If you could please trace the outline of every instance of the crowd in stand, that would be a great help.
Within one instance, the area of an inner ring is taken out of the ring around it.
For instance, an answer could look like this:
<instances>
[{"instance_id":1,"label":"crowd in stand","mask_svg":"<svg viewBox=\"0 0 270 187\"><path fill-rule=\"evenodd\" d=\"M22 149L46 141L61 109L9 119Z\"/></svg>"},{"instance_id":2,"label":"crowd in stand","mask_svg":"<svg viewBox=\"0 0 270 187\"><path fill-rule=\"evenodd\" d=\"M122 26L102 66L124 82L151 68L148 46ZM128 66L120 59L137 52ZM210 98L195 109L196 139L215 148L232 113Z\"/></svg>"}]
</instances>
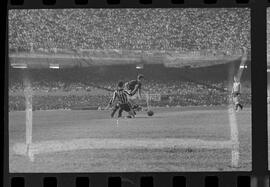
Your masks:
<instances>
[{"instance_id":1,"label":"crowd in stand","mask_svg":"<svg viewBox=\"0 0 270 187\"><path fill-rule=\"evenodd\" d=\"M96 49L154 50L175 50L183 52L197 51L204 51L207 53L221 53L230 54L239 53L239 49L246 47L250 50L250 13L249 9L216 9L211 9L63 9L21 10L13 10L9 11L9 44L10 50L39 51L55 52L59 49L68 49L72 50L85 49Z\"/></svg>"},{"instance_id":2,"label":"crowd in stand","mask_svg":"<svg viewBox=\"0 0 270 187\"><path fill-rule=\"evenodd\" d=\"M216 93L224 91L225 92L227 91L229 86L226 81L222 82L215 82L217 83L206 81L202 81L200 85L191 81L183 81L171 80L167 81L153 80L148 80L143 83L143 90L148 93L154 94L169 95L186 95L190 93L194 93L207 94L210 92ZM32 89L36 94L43 93L60 93L60 94L64 92L69 93L83 92L86 93L96 93L100 95L107 95L111 91L115 90L117 87L117 81L102 81L90 82L87 84L79 83L81 82L75 83L66 83L58 81L54 82L40 82L34 81L31 85ZM9 84L9 93L15 95L23 92L23 84L17 82ZM244 86L242 89L243 91L248 93L251 89L249 84L246 82L244 82Z\"/></svg>"},{"instance_id":3,"label":"crowd in stand","mask_svg":"<svg viewBox=\"0 0 270 187\"><path fill-rule=\"evenodd\" d=\"M70 109L78 107L90 107L90 106L98 108L98 106L102 106L103 107L108 103L110 98L108 96L88 95L78 95L80 96L72 95L53 96L51 95L34 95L33 98L33 102L32 104L33 110L44 110L65 109ZM9 96L9 110L11 111L24 110L25 108L25 97L22 95L13 95Z\"/></svg>"},{"instance_id":4,"label":"crowd in stand","mask_svg":"<svg viewBox=\"0 0 270 187\"><path fill-rule=\"evenodd\" d=\"M83 84L84 83L75 83L65 84L64 82L58 81L52 81L48 82L44 81L33 81L31 84L32 90L37 93L42 92L48 93L59 92L66 92L85 91L91 91L92 89L96 89L95 87L91 87L91 86ZM12 93L16 94L17 93L23 92L24 86L23 88L23 83L15 82L16 83L11 83L9 87L9 92Z\"/></svg>"}]
</instances>

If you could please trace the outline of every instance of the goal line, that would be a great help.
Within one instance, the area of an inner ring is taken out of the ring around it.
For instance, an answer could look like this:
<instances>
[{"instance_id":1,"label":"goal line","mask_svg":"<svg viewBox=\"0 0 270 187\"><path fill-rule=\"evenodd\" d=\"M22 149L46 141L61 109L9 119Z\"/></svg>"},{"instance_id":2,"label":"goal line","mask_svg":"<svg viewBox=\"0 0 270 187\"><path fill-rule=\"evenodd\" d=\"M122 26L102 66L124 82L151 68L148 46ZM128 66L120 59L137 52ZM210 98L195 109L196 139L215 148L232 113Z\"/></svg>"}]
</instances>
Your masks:
<instances>
[{"instance_id":1,"label":"goal line","mask_svg":"<svg viewBox=\"0 0 270 187\"><path fill-rule=\"evenodd\" d=\"M86 138L84 139L60 140L54 140L37 142L33 143L29 146L23 143L18 143L13 146L13 150L16 154L23 155L28 155L32 156L37 154L59 152L64 151L68 151L88 149L126 149L130 148L135 149L144 149L142 148L151 149L162 149L166 148L179 149L236 149L237 145L232 140L224 141L212 141L196 139L191 139L169 138L145 138L135 139L113 138Z\"/></svg>"}]
</instances>

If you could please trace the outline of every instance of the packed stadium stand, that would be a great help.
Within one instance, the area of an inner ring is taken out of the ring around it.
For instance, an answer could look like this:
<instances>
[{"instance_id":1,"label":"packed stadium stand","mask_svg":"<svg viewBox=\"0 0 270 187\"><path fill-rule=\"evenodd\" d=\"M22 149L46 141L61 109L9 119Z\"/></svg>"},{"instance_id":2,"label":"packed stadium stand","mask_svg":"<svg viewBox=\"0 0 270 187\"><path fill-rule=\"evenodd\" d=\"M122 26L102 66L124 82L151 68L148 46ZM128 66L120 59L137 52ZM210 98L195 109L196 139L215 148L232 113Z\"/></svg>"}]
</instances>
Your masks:
<instances>
[{"instance_id":1,"label":"packed stadium stand","mask_svg":"<svg viewBox=\"0 0 270 187\"><path fill-rule=\"evenodd\" d=\"M84 9L80 10L72 9L64 9L60 10L31 10L9 11L9 46L11 50L27 51L31 50L53 52L58 49L69 49L73 50L84 49L120 49L133 50L137 49L148 50L177 50L182 52L199 51L213 54L222 52L228 54L239 53L239 50L244 46L250 49L250 20L246 18L250 16L249 9L123 9Z\"/></svg>"}]
</instances>

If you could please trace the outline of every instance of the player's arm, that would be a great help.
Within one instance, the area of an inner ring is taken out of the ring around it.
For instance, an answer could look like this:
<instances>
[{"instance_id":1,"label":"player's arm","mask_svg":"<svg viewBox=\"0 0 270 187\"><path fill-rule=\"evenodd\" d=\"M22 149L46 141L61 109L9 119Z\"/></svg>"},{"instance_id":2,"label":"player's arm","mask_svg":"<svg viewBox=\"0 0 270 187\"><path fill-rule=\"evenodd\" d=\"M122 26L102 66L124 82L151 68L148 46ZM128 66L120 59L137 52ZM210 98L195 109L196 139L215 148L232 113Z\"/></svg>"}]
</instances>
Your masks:
<instances>
[{"instance_id":1,"label":"player's arm","mask_svg":"<svg viewBox=\"0 0 270 187\"><path fill-rule=\"evenodd\" d=\"M139 85L137 84L132 92L131 91L129 95L131 96L135 95L135 94L139 89Z\"/></svg>"},{"instance_id":2,"label":"player's arm","mask_svg":"<svg viewBox=\"0 0 270 187\"><path fill-rule=\"evenodd\" d=\"M138 90L139 98L142 99L142 94L141 87L139 87Z\"/></svg>"},{"instance_id":3,"label":"player's arm","mask_svg":"<svg viewBox=\"0 0 270 187\"><path fill-rule=\"evenodd\" d=\"M109 102L109 106L111 106L115 100L116 96L116 91L115 93L114 91L113 96L110 100Z\"/></svg>"},{"instance_id":4,"label":"player's arm","mask_svg":"<svg viewBox=\"0 0 270 187\"><path fill-rule=\"evenodd\" d=\"M130 93L132 97L137 91L138 91L140 99L142 98L141 93L141 86L138 84L137 84L132 92Z\"/></svg>"},{"instance_id":5,"label":"player's arm","mask_svg":"<svg viewBox=\"0 0 270 187\"><path fill-rule=\"evenodd\" d=\"M134 92L130 92L126 90L125 89L124 93L130 96L132 96L136 93Z\"/></svg>"}]
</instances>

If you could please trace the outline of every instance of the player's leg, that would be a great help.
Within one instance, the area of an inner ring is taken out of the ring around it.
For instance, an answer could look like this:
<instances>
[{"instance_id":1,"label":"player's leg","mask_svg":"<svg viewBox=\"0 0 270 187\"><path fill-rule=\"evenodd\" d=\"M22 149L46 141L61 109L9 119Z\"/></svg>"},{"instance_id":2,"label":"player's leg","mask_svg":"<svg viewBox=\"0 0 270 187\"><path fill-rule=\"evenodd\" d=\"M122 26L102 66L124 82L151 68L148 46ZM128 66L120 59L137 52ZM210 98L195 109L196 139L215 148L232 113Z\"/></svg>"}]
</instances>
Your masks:
<instances>
[{"instance_id":1,"label":"player's leg","mask_svg":"<svg viewBox=\"0 0 270 187\"><path fill-rule=\"evenodd\" d=\"M118 114L118 118L122 117L122 114L123 110L124 110L122 105L120 105L120 108Z\"/></svg>"},{"instance_id":2,"label":"player's leg","mask_svg":"<svg viewBox=\"0 0 270 187\"><path fill-rule=\"evenodd\" d=\"M239 107L242 108L242 106L239 101L239 94L235 94L234 97L235 109L237 112Z\"/></svg>"},{"instance_id":3,"label":"player's leg","mask_svg":"<svg viewBox=\"0 0 270 187\"><path fill-rule=\"evenodd\" d=\"M243 106L240 102L240 93L237 95L238 99L238 105L242 111L243 107Z\"/></svg>"},{"instance_id":4,"label":"player's leg","mask_svg":"<svg viewBox=\"0 0 270 187\"><path fill-rule=\"evenodd\" d=\"M136 116L136 111L141 111L142 109L142 107L136 102L138 101L135 101L137 98L138 97L136 93L134 96L129 97L129 102L130 106L133 111L133 114L134 112Z\"/></svg>"},{"instance_id":5,"label":"player's leg","mask_svg":"<svg viewBox=\"0 0 270 187\"><path fill-rule=\"evenodd\" d=\"M243 105L239 103L239 105L242 111L243 108Z\"/></svg>"},{"instance_id":6,"label":"player's leg","mask_svg":"<svg viewBox=\"0 0 270 187\"><path fill-rule=\"evenodd\" d=\"M140 106L134 103L134 97L136 96L128 96L128 104L130 107L130 108L135 115L136 115L136 114L135 110ZM128 92L132 92L132 90L127 90Z\"/></svg>"},{"instance_id":7,"label":"player's leg","mask_svg":"<svg viewBox=\"0 0 270 187\"><path fill-rule=\"evenodd\" d=\"M120 107L118 103L114 106L114 107L111 114L111 118L113 118L115 113Z\"/></svg>"},{"instance_id":8,"label":"player's leg","mask_svg":"<svg viewBox=\"0 0 270 187\"><path fill-rule=\"evenodd\" d=\"M125 109L125 112L127 110L125 106L125 104L120 104L119 106L120 108L118 114L118 118L121 118L122 117L122 113Z\"/></svg>"},{"instance_id":9,"label":"player's leg","mask_svg":"<svg viewBox=\"0 0 270 187\"><path fill-rule=\"evenodd\" d=\"M133 97L129 97L129 104L130 108L134 111L134 107L136 104L135 105Z\"/></svg>"},{"instance_id":10,"label":"player's leg","mask_svg":"<svg viewBox=\"0 0 270 187\"><path fill-rule=\"evenodd\" d=\"M122 112L125 111L129 113L130 109L128 105L126 104L120 104L119 107L120 108L118 114L118 118L122 117Z\"/></svg>"},{"instance_id":11,"label":"player's leg","mask_svg":"<svg viewBox=\"0 0 270 187\"><path fill-rule=\"evenodd\" d=\"M132 108L131 107L130 103L124 103L126 104L122 104L121 107L124 111L128 112L129 116L128 115L129 118L133 117L134 119L135 115L135 114Z\"/></svg>"},{"instance_id":12,"label":"player's leg","mask_svg":"<svg viewBox=\"0 0 270 187\"><path fill-rule=\"evenodd\" d=\"M134 104L132 107L133 111L134 109L135 114L137 113L135 111L141 111L142 109L142 107L137 104Z\"/></svg>"},{"instance_id":13,"label":"player's leg","mask_svg":"<svg viewBox=\"0 0 270 187\"><path fill-rule=\"evenodd\" d=\"M237 112L238 107L236 94L233 94L233 100L234 108Z\"/></svg>"},{"instance_id":14,"label":"player's leg","mask_svg":"<svg viewBox=\"0 0 270 187\"><path fill-rule=\"evenodd\" d=\"M135 117L136 114L133 108L132 109L132 105L129 103L127 104L127 108L129 115L132 115L130 116Z\"/></svg>"}]
</instances>

